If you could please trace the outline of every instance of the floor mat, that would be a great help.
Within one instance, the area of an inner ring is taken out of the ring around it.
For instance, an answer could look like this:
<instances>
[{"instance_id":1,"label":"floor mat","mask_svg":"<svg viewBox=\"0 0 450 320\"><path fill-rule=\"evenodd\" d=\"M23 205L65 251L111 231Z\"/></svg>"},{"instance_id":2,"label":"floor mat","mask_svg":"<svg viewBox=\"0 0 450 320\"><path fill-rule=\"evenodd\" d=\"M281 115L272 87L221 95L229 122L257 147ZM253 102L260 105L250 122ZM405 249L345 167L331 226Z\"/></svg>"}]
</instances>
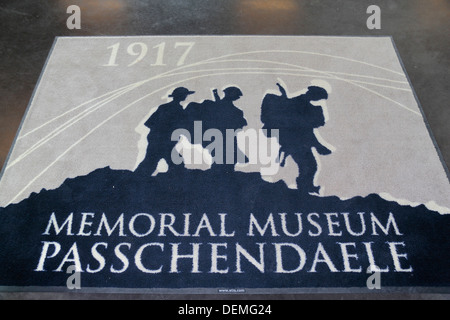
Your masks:
<instances>
[{"instance_id":1,"label":"floor mat","mask_svg":"<svg viewBox=\"0 0 450 320\"><path fill-rule=\"evenodd\" d=\"M450 259L450 187L448 173L390 37L262 36L140 36L136 37L57 37L2 173L0 184L0 285L2 290L67 290L71 289L128 292L254 293L261 292L368 292L372 290L448 292Z\"/></svg>"}]
</instances>

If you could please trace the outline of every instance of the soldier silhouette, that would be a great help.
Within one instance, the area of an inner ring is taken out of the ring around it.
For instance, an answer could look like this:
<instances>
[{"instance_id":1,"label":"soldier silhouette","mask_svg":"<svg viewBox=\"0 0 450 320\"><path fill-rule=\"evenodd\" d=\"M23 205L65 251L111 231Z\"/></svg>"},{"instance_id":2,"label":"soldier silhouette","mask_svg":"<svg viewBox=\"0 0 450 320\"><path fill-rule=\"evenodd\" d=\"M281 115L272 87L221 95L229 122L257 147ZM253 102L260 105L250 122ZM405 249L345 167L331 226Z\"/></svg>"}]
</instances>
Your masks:
<instances>
[{"instance_id":1,"label":"soldier silhouette","mask_svg":"<svg viewBox=\"0 0 450 320\"><path fill-rule=\"evenodd\" d=\"M321 87L313 86L308 87L308 91L304 94L292 98L288 98L285 90L279 83L277 85L280 91L281 95L267 94L264 98L262 105L262 110L261 119L264 124L264 129L279 129L279 143L281 147L280 152L285 152L285 158L290 154L298 166L300 173L297 179L297 186L300 191L307 193L318 193L320 190L320 186L314 186L314 177L317 171L317 164L312 149L315 148L319 154L324 155L330 154L332 152L319 142L314 132L314 128L322 127L325 123L322 107L311 104L312 101L317 101L328 98L327 91Z\"/></svg>"},{"instance_id":2,"label":"soldier silhouette","mask_svg":"<svg viewBox=\"0 0 450 320\"><path fill-rule=\"evenodd\" d=\"M203 131L210 129L217 129L222 133L223 142L226 142L227 129L231 129L235 131L242 128L247 125L243 112L233 104L237 100L243 95L239 88L232 86L223 90L225 96L221 99L216 88L213 90L214 100L206 100L201 103L193 102L187 106L186 110L190 122L197 121L202 121L202 127ZM245 154L242 153L237 146L237 137L233 138L233 148L226 144L224 151L223 158L219 159L219 155L212 150L209 150L215 159L216 164L221 164L220 168L225 168L227 164L231 166L235 164L238 160L247 161ZM227 163L226 153L230 153L227 160L231 160L231 153L233 153L233 163ZM202 140L202 144L204 148L210 143ZM190 124L191 137L193 132L193 128Z\"/></svg>"},{"instance_id":3,"label":"soldier silhouette","mask_svg":"<svg viewBox=\"0 0 450 320\"><path fill-rule=\"evenodd\" d=\"M161 159L165 159L168 165L172 150L177 143L177 141L172 141L172 134L174 130L185 127L187 119L181 102L186 100L187 96L196 93L183 87L177 87L169 96L173 100L170 102L159 106L158 108L145 123L146 127L150 128L150 132L147 138L148 142L146 157L143 162L141 162L137 170L142 173L151 174L156 170L158 163Z\"/></svg>"},{"instance_id":4,"label":"soldier silhouette","mask_svg":"<svg viewBox=\"0 0 450 320\"><path fill-rule=\"evenodd\" d=\"M216 88L213 92L215 99L215 106L214 111L216 114L214 126L221 131L225 141L226 139L227 129L231 129L234 131L241 129L248 124L244 117L243 111L238 108L234 105L234 101L236 101L244 95L238 87L233 86L223 89L224 96L221 100ZM229 145L230 141L227 140L223 162L225 164L234 166L234 164L240 161L244 163L248 161L244 153L238 148L236 134L233 140L233 146Z\"/></svg>"}]
</instances>

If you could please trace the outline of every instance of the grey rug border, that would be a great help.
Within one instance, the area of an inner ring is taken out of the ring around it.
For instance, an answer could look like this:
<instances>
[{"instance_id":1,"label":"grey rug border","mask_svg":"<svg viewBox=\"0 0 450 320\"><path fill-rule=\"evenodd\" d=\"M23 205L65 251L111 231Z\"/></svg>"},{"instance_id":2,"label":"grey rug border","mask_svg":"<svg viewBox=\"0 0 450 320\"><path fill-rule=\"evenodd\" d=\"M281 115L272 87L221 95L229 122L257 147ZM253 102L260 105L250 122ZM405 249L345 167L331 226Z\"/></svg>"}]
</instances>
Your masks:
<instances>
[{"instance_id":1,"label":"grey rug border","mask_svg":"<svg viewBox=\"0 0 450 320\"><path fill-rule=\"evenodd\" d=\"M326 287L320 288L316 287L292 288L208 288L201 287L183 288L127 288L105 287L82 287L79 289L69 289L66 287L62 287L48 286L50 287L36 286L23 287L17 286L0 286L0 293L17 293L21 292L34 293L44 292L47 293L55 293L108 294L181 294L199 294L232 295L281 294L450 294L450 287L382 287L379 289L369 289L366 287Z\"/></svg>"},{"instance_id":2,"label":"grey rug border","mask_svg":"<svg viewBox=\"0 0 450 320\"><path fill-rule=\"evenodd\" d=\"M87 293L140 294L204 294L233 295L259 294L364 294L372 293L377 294L404 293L405 294L450 294L450 286L446 287L383 287L378 290L373 290L363 287L326 287L318 288L314 287L286 288L228 288L224 287L208 288L122 288L96 287L89 287L71 290L66 287L45 286L0 286L0 293L30 292L31 293L45 292L52 293ZM393 36L389 35L376 35L372 36L362 35L338 35L334 36L320 35L138 35L134 36L120 35L112 36L56 36L51 47L24 114L0 174L0 180L3 176L7 165L30 109L35 96L40 87L41 81L46 71L48 64L56 45L58 39L63 38L79 39L84 38L122 38L145 37L263 37L281 37L285 38L316 37L343 38L390 38L398 60L407 79L421 113L422 117L445 172L450 183L450 171L446 164L419 100L394 41Z\"/></svg>"}]
</instances>

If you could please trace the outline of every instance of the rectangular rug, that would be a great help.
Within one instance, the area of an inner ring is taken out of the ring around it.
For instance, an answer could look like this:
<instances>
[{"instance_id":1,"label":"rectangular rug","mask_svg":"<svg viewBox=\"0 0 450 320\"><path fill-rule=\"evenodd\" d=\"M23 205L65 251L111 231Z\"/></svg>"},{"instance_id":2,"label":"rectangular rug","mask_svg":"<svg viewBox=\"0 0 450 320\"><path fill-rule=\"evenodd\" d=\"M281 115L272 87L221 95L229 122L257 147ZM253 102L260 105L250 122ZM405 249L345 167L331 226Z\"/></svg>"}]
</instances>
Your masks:
<instances>
[{"instance_id":1,"label":"rectangular rug","mask_svg":"<svg viewBox=\"0 0 450 320\"><path fill-rule=\"evenodd\" d=\"M0 178L0 290L78 290L107 292L222 293L363 292L387 291L450 292L450 191L449 176L391 38L388 37L273 36L140 36L132 37L62 37L56 38Z\"/></svg>"}]
</instances>

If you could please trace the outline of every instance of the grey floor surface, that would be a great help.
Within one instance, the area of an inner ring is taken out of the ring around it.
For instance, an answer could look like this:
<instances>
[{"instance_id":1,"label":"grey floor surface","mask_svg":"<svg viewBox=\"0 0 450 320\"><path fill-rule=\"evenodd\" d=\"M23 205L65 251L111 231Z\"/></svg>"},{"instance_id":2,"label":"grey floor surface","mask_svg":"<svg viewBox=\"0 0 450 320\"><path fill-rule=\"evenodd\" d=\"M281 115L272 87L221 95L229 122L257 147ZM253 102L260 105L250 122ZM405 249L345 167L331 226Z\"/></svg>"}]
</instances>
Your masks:
<instances>
[{"instance_id":1,"label":"grey floor surface","mask_svg":"<svg viewBox=\"0 0 450 320\"><path fill-rule=\"evenodd\" d=\"M450 80L449 76L450 64L450 0L380 0L376 1L330 0L227 0L219 1L197 0L168 0L162 1L124 0L81 1L73 0L0 0L0 167L4 163L55 36L128 35L299 35L383 35L392 36L394 40L445 162L449 167L450 161ZM448 299L449 295L433 294L359 294L273 295L141 295L117 294L43 293L18 292L14 293L0 293L0 299L211 299L420 299ZM82 11L81 30L68 30L66 26L67 7L72 4L80 5ZM369 30L366 26L367 15L366 10L370 4L377 4L381 9L381 30Z\"/></svg>"}]
</instances>

